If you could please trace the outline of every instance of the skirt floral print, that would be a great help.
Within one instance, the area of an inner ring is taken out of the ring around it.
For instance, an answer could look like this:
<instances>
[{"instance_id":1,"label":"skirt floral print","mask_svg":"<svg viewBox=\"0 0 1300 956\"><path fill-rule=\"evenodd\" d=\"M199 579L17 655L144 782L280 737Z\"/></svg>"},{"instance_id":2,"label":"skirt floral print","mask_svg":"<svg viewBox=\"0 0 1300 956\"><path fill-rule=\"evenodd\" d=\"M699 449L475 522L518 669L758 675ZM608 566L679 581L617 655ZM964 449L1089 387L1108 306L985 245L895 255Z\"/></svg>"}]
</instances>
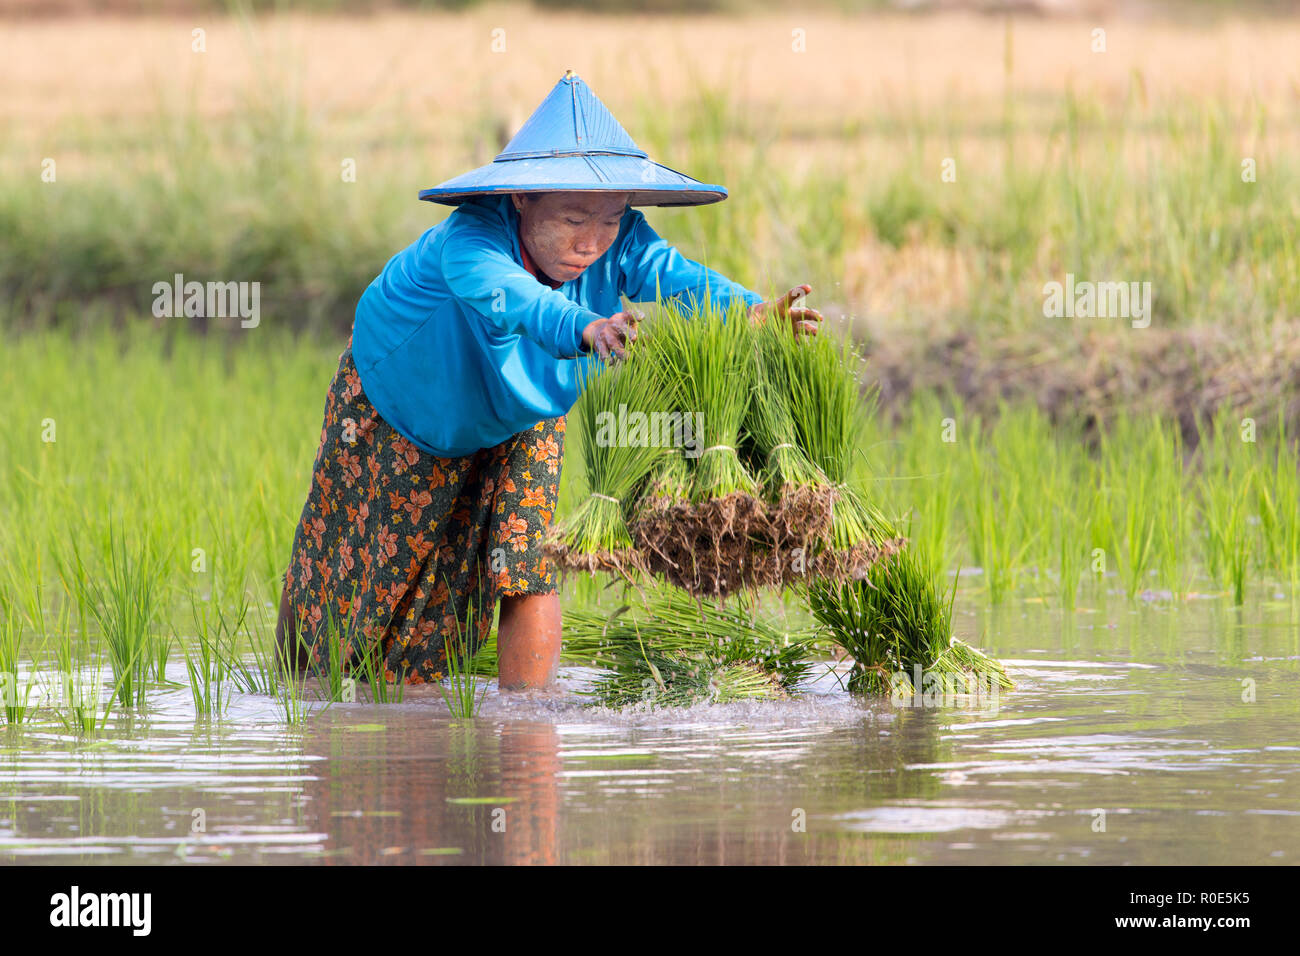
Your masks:
<instances>
[{"instance_id":1,"label":"skirt floral print","mask_svg":"<svg viewBox=\"0 0 1300 956\"><path fill-rule=\"evenodd\" d=\"M349 342L327 394L323 426L308 497L296 530L285 585L289 609L314 670L321 675L329 659L325 635L340 641L340 659L347 668L369 653L390 680L424 683L439 680L445 672L448 642L473 654L489 634L497 602L504 596L555 591L554 569L540 548L555 511L562 460L565 418L547 419L494 447L456 458L437 457L416 447L379 416L364 395Z\"/></svg>"}]
</instances>

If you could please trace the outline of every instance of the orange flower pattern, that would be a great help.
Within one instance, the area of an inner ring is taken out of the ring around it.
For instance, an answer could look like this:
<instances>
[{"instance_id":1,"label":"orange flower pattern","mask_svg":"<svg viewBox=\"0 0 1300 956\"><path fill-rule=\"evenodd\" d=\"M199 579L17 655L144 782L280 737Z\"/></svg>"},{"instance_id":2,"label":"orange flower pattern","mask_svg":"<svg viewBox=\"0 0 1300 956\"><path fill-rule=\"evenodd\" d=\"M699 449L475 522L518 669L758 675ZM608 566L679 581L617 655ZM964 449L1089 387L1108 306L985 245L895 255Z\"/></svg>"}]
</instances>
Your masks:
<instances>
[{"instance_id":1,"label":"orange flower pattern","mask_svg":"<svg viewBox=\"0 0 1300 956\"><path fill-rule=\"evenodd\" d=\"M296 530L285 583L294 617L318 674L328 664L327 631L346 633L345 667L368 653L381 658L388 679L419 683L437 681L446 671L446 639L467 640L472 654L489 634L501 596L555 591L554 570L540 549L557 502L566 418L547 419L494 447L459 458L443 458L421 450L380 417L364 394L349 342L327 394L323 426L312 475L311 488Z\"/></svg>"}]
</instances>

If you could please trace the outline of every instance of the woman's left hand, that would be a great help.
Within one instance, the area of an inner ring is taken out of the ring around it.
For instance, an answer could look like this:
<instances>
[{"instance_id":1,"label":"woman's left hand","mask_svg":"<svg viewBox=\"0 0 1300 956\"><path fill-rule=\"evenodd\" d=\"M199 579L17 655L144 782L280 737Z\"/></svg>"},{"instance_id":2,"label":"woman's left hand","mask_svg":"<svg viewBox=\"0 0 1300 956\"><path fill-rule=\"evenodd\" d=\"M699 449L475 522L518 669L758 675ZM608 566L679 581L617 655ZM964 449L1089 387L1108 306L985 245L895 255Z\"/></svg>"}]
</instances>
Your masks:
<instances>
[{"instance_id":1,"label":"woman's left hand","mask_svg":"<svg viewBox=\"0 0 1300 956\"><path fill-rule=\"evenodd\" d=\"M769 316L776 315L790 322L793 333L815 335L819 333L819 323L823 318L819 311L806 307L793 307L794 302L812 292L811 285L804 284L794 288L784 296L774 301L761 303L752 306L749 312L752 321L756 324L766 321Z\"/></svg>"}]
</instances>

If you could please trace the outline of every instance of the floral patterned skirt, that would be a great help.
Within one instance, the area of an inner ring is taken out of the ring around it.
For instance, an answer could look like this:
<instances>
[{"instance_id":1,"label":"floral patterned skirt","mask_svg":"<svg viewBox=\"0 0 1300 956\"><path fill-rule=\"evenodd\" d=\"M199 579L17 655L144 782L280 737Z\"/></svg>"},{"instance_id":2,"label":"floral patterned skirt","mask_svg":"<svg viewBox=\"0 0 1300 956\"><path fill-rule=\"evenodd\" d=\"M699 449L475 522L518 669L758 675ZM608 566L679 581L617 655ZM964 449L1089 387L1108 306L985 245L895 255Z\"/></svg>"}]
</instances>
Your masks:
<instances>
[{"instance_id":1,"label":"floral patterned skirt","mask_svg":"<svg viewBox=\"0 0 1300 956\"><path fill-rule=\"evenodd\" d=\"M490 633L497 602L504 596L555 591L554 569L542 553L542 541L551 522L558 496L566 418L547 419L498 445L458 458L442 458L419 449L379 416L363 392L349 342L327 394L322 431L308 497L295 533L291 561L285 577L287 606L316 673L322 676L330 658L326 635L338 641L340 663L354 671L364 654L391 680L422 683L440 680L446 671L447 643L472 655Z\"/></svg>"}]
</instances>

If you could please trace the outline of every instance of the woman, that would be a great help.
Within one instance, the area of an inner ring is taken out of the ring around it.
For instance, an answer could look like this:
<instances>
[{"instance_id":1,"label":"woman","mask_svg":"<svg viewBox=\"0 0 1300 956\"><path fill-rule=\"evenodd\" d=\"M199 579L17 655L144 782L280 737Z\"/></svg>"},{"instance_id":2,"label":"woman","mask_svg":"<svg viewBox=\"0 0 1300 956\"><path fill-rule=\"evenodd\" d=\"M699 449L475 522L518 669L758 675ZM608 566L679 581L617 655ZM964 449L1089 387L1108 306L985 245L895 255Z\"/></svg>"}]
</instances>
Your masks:
<instances>
[{"instance_id":1,"label":"woman","mask_svg":"<svg viewBox=\"0 0 1300 956\"><path fill-rule=\"evenodd\" d=\"M360 299L350 341L329 391L310 493L297 527L276 630L282 652L294 647L299 665L321 669L331 658L325 635L337 635L337 660L347 667L369 654L389 680L438 681L446 671L448 646L472 654L488 634L498 602L499 684L504 689L544 688L553 682L559 665L561 614L553 569L540 550L558 498L566 413L575 401L587 362L620 356L635 333L635 317L620 308L620 293L638 302L661 296L683 302L745 300L755 321L778 314L798 332L815 333L820 314L792 303L811 289L805 284L772 303L676 251L657 235L633 205L693 205L721 201L727 192L651 162L578 77L569 71L492 164L422 192L421 198L459 207L389 262Z\"/></svg>"}]
</instances>

